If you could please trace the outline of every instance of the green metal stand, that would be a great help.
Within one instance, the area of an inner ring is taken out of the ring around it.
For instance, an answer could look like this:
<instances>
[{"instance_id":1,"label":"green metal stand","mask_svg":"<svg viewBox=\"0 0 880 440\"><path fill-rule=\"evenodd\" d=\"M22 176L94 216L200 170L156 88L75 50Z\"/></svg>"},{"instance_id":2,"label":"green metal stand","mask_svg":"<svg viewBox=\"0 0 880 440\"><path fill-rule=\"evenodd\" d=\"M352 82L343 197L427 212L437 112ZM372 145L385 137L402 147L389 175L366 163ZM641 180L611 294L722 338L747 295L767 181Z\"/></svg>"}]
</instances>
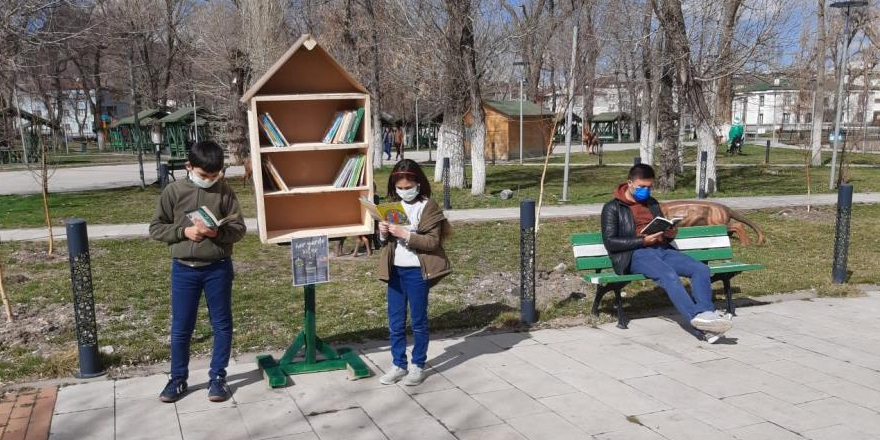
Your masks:
<instances>
[{"instance_id":1,"label":"green metal stand","mask_svg":"<svg viewBox=\"0 0 880 440\"><path fill-rule=\"evenodd\" d=\"M342 348L335 350L316 335L315 285L311 284L304 286L304 319L303 328L278 362L270 355L259 355L256 359L259 366L270 387L281 387L287 385L287 375L336 370L350 368L352 375L354 379L369 377L372 373L365 363L350 348ZM303 348L304 352L303 359L296 362L292 361ZM317 357L318 351L323 355L323 360Z\"/></svg>"}]
</instances>

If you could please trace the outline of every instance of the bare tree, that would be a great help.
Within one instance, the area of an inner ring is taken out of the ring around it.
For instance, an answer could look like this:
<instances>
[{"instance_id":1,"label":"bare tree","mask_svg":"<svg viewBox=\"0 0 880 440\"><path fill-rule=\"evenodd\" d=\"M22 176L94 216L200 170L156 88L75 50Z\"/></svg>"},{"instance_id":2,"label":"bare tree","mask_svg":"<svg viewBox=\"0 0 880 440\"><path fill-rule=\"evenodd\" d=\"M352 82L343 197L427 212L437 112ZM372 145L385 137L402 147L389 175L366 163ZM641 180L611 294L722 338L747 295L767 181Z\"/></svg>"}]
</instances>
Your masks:
<instances>
[{"instance_id":1,"label":"bare tree","mask_svg":"<svg viewBox=\"0 0 880 440\"><path fill-rule=\"evenodd\" d=\"M816 63L816 78L815 82L812 115L811 148L811 158L810 162L812 166L819 166L822 162L821 157L822 135L822 131L824 119L825 81L825 75L827 46L826 33L825 4L826 0L817 0L816 16L817 24L816 28L817 34L815 55Z\"/></svg>"}]
</instances>

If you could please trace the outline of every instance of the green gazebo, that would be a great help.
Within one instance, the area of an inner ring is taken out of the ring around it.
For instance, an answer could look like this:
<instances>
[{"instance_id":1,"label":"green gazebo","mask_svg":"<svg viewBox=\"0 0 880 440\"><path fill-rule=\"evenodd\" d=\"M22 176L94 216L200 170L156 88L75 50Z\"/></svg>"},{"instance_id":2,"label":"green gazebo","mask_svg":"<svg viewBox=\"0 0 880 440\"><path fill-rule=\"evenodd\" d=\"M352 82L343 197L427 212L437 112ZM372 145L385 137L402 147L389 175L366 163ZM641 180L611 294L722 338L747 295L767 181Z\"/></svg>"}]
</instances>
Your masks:
<instances>
[{"instance_id":1,"label":"green gazebo","mask_svg":"<svg viewBox=\"0 0 880 440\"><path fill-rule=\"evenodd\" d=\"M150 128L168 113L156 108L139 111L138 116L140 127L135 127L134 122L135 119L133 115L118 120L114 122L109 126L110 140L110 144L113 149L118 152L129 151L136 152L139 146L147 151L152 151L152 141L150 135Z\"/></svg>"},{"instance_id":2,"label":"green gazebo","mask_svg":"<svg viewBox=\"0 0 880 440\"><path fill-rule=\"evenodd\" d=\"M158 120L162 125L166 143L170 154L175 157L185 157L191 145L197 140L204 140L209 138L209 125L208 116L203 108L183 107Z\"/></svg>"}]
</instances>

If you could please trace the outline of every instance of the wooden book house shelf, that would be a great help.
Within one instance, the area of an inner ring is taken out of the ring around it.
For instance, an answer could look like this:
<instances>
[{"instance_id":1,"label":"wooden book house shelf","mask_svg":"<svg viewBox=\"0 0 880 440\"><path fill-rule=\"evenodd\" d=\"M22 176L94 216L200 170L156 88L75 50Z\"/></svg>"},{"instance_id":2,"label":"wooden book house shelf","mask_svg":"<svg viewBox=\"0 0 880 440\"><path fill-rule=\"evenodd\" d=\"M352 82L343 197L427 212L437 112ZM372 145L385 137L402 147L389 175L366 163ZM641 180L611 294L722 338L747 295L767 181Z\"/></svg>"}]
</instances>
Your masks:
<instances>
[{"instance_id":1,"label":"wooden book house shelf","mask_svg":"<svg viewBox=\"0 0 880 440\"><path fill-rule=\"evenodd\" d=\"M260 238L263 243L284 243L292 238L321 235L336 237L372 234L373 220L357 200L362 196L372 200L372 159L369 147L371 124L370 98L367 90L308 35L303 35L240 99L248 105L248 118L251 158L253 166ZM324 143L323 139L337 111L352 111L363 107L363 117L351 143ZM350 187L334 187L334 181L348 158L359 154L365 156L363 167L363 182ZM285 146L274 146L261 126L260 117L267 112L287 142ZM287 186L287 191L275 189L260 170L269 159Z\"/></svg>"}]
</instances>

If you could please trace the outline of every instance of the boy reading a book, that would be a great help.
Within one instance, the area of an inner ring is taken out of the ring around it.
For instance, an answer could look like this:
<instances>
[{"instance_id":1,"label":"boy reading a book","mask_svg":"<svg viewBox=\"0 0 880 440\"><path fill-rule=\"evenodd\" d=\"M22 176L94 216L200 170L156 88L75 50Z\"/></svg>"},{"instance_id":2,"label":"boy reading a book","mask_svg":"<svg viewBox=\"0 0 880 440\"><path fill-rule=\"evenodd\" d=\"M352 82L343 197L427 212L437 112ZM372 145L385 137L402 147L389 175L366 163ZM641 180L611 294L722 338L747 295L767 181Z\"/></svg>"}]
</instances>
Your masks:
<instances>
[{"instance_id":1,"label":"boy reading a book","mask_svg":"<svg viewBox=\"0 0 880 440\"><path fill-rule=\"evenodd\" d=\"M150 225L150 236L169 245L171 253L171 332L170 337L171 359L170 379L159 397L164 402L175 402L187 391L188 367L190 352L190 342L195 324L200 297L204 292L213 331L213 347L209 375L208 399L217 402L227 400L231 395L225 377L230 354L233 328L231 305L231 294L233 275L232 253L234 243L242 239L246 231L236 195L222 177L224 160L222 148L213 141L201 141L191 148L186 165L189 177L168 185L161 195ZM218 218L233 217L226 223L216 228L210 228L202 221L190 219L187 213L204 206Z\"/></svg>"},{"instance_id":2,"label":"boy reading a book","mask_svg":"<svg viewBox=\"0 0 880 440\"><path fill-rule=\"evenodd\" d=\"M630 169L627 182L620 184L614 192L614 198L604 205L601 216L601 224L603 241L611 259L616 274L641 274L654 281L663 288L678 311L693 327L714 335L722 334L731 328L732 322L715 311L708 266L670 246L677 233L677 228L673 227L650 235L641 235L636 231L641 231L656 217L662 216L658 201L650 195L654 178L654 170L647 164L637 164ZM680 275L691 278L693 298L688 294L680 279ZM710 342L715 342L719 338L709 338Z\"/></svg>"}]
</instances>

